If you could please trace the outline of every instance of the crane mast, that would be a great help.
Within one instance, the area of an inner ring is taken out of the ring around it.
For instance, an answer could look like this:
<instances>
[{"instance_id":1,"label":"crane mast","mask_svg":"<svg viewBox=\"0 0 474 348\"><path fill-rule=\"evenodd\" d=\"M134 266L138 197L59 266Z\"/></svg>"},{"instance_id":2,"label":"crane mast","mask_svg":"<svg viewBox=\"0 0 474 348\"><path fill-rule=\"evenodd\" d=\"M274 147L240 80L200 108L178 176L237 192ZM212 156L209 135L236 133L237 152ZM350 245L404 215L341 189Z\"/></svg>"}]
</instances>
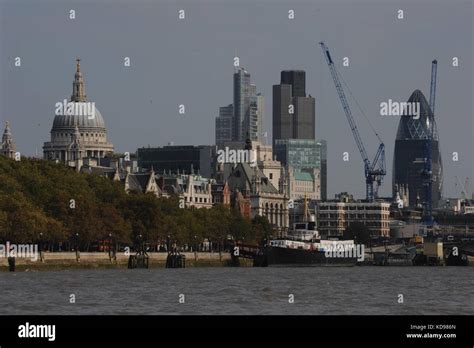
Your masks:
<instances>
[{"instance_id":1,"label":"crane mast","mask_svg":"<svg viewBox=\"0 0 474 348\"><path fill-rule=\"evenodd\" d=\"M335 67L328 48L323 42L320 42L321 47L332 77L341 103L354 138L362 158L364 165L366 184L366 197L368 201L373 201L377 198L378 188L381 184L386 173L385 168L385 145L381 142L373 162L371 162L368 157L367 152L361 138L343 89L337 71ZM377 186L374 188L374 183Z\"/></svg>"},{"instance_id":2,"label":"crane mast","mask_svg":"<svg viewBox=\"0 0 474 348\"><path fill-rule=\"evenodd\" d=\"M435 120L434 115L437 78L437 60L433 60L432 62L429 105L430 112L427 118L426 131L426 137L424 145L424 152L425 162L422 174L422 180L425 191L425 196L423 216L423 223L431 228L434 222L432 214L432 185L433 181L432 168L432 150L433 136L435 127Z\"/></svg>"},{"instance_id":3,"label":"crane mast","mask_svg":"<svg viewBox=\"0 0 474 348\"><path fill-rule=\"evenodd\" d=\"M468 192L466 188L466 184L462 184L457 176L455 176L455 177L457 184L459 184L461 192L461 199L464 200L468 199L469 197ZM466 180L467 182L467 179Z\"/></svg>"},{"instance_id":4,"label":"crane mast","mask_svg":"<svg viewBox=\"0 0 474 348\"><path fill-rule=\"evenodd\" d=\"M433 116L434 116L435 106L436 87L437 73L437 60L433 60L432 62L431 79L430 92L430 96L429 105Z\"/></svg>"}]
</instances>

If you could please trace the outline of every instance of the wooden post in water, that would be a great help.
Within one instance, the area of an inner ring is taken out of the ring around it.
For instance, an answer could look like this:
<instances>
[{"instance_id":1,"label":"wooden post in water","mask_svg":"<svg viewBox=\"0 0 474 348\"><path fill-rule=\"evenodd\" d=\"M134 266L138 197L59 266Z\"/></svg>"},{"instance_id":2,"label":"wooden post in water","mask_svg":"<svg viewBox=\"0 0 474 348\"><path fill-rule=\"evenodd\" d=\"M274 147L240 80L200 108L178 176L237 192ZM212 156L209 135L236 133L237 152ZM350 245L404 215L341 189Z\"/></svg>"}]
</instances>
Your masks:
<instances>
[{"instance_id":1,"label":"wooden post in water","mask_svg":"<svg viewBox=\"0 0 474 348\"><path fill-rule=\"evenodd\" d=\"M15 257L8 257L8 261L9 269L10 272L15 272L16 266L16 262Z\"/></svg>"}]
</instances>

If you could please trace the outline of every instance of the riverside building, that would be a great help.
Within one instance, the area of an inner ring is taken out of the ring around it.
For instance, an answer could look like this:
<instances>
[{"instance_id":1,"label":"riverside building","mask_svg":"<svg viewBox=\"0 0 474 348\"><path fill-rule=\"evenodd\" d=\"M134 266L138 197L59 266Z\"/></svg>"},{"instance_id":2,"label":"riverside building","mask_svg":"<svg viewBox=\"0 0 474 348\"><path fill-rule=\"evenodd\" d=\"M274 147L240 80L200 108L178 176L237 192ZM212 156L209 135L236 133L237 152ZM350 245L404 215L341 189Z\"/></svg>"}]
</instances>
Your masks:
<instances>
[{"instance_id":1,"label":"riverside building","mask_svg":"<svg viewBox=\"0 0 474 348\"><path fill-rule=\"evenodd\" d=\"M390 234L390 203L382 202L370 202L356 201L352 200L350 196L346 195L338 195L339 199L325 202L319 202L317 205L317 212L318 230L323 237L331 238L334 237L342 237L344 232L352 222L359 222L367 226L373 236L379 236L388 237Z\"/></svg>"}]
</instances>

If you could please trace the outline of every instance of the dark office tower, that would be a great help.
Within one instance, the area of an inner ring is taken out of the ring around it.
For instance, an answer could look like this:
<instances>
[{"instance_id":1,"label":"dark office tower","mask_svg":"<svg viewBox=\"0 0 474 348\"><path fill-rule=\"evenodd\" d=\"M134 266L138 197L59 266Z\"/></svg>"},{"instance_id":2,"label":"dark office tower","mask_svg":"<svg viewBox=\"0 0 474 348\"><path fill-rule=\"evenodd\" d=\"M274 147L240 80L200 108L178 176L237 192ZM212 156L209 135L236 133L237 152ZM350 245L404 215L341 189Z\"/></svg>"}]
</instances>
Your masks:
<instances>
[{"instance_id":1,"label":"dark office tower","mask_svg":"<svg viewBox=\"0 0 474 348\"><path fill-rule=\"evenodd\" d=\"M433 117L427 101L421 91L415 90L408 100L409 103L419 103L420 107L419 112L419 116L407 115L401 116L395 142L393 169L393 184L394 196L397 192L408 196L409 207L421 206L425 200L425 194L421 172L424 168L426 158L424 147L426 140L428 127L433 127ZM432 200L433 207L438 207L442 192L443 184L443 171L438 132L435 125L433 130L432 153L432 177L433 181L432 188Z\"/></svg>"},{"instance_id":2,"label":"dark office tower","mask_svg":"<svg viewBox=\"0 0 474 348\"><path fill-rule=\"evenodd\" d=\"M273 88L273 145L277 139L293 139L293 119L294 115L289 114L289 105L292 104L292 92L291 85L274 85Z\"/></svg>"},{"instance_id":3,"label":"dark office tower","mask_svg":"<svg viewBox=\"0 0 474 348\"><path fill-rule=\"evenodd\" d=\"M188 146L186 145L171 145L163 147L147 148L144 147L137 149L138 167L149 169L153 168L156 172L161 173L164 171L169 172L187 174L199 174L206 178L210 178L214 177L215 171L215 165L214 160L216 157L216 145L210 145Z\"/></svg>"},{"instance_id":4,"label":"dark office tower","mask_svg":"<svg viewBox=\"0 0 474 348\"><path fill-rule=\"evenodd\" d=\"M315 99L310 96L308 97L293 97L293 103L295 108L293 118L293 139L315 139Z\"/></svg>"},{"instance_id":5,"label":"dark office tower","mask_svg":"<svg viewBox=\"0 0 474 348\"><path fill-rule=\"evenodd\" d=\"M315 99L310 96L306 97L305 92L305 71L281 71L281 85L273 85L273 145L277 139L315 139Z\"/></svg>"},{"instance_id":6,"label":"dark office tower","mask_svg":"<svg viewBox=\"0 0 474 348\"><path fill-rule=\"evenodd\" d=\"M292 85L293 97L306 97L305 84L305 71L299 70L286 70L281 72L281 84Z\"/></svg>"}]
</instances>

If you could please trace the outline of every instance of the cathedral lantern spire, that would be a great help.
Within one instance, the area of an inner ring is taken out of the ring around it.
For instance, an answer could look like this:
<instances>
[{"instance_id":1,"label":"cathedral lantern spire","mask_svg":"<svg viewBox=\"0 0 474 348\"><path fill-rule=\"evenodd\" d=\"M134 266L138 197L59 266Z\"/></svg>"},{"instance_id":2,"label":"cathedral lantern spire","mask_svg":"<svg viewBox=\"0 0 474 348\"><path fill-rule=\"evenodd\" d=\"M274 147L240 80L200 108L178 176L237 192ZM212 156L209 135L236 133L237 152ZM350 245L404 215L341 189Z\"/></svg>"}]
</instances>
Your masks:
<instances>
[{"instance_id":1,"label":"cathedral lantern spire","mask_svg":"<svg viewBox=\"0 0 474 348\"><path fill-rule=\"evenodd\" d=\"M80 63L81 59L77 58L76 61L76 71L74 80L73 85L73 93L71 97L71 101L74 102L85 102L86 100L85 89L84 81L82 73L80 69Z\"/></svg>"}]
</instances>

